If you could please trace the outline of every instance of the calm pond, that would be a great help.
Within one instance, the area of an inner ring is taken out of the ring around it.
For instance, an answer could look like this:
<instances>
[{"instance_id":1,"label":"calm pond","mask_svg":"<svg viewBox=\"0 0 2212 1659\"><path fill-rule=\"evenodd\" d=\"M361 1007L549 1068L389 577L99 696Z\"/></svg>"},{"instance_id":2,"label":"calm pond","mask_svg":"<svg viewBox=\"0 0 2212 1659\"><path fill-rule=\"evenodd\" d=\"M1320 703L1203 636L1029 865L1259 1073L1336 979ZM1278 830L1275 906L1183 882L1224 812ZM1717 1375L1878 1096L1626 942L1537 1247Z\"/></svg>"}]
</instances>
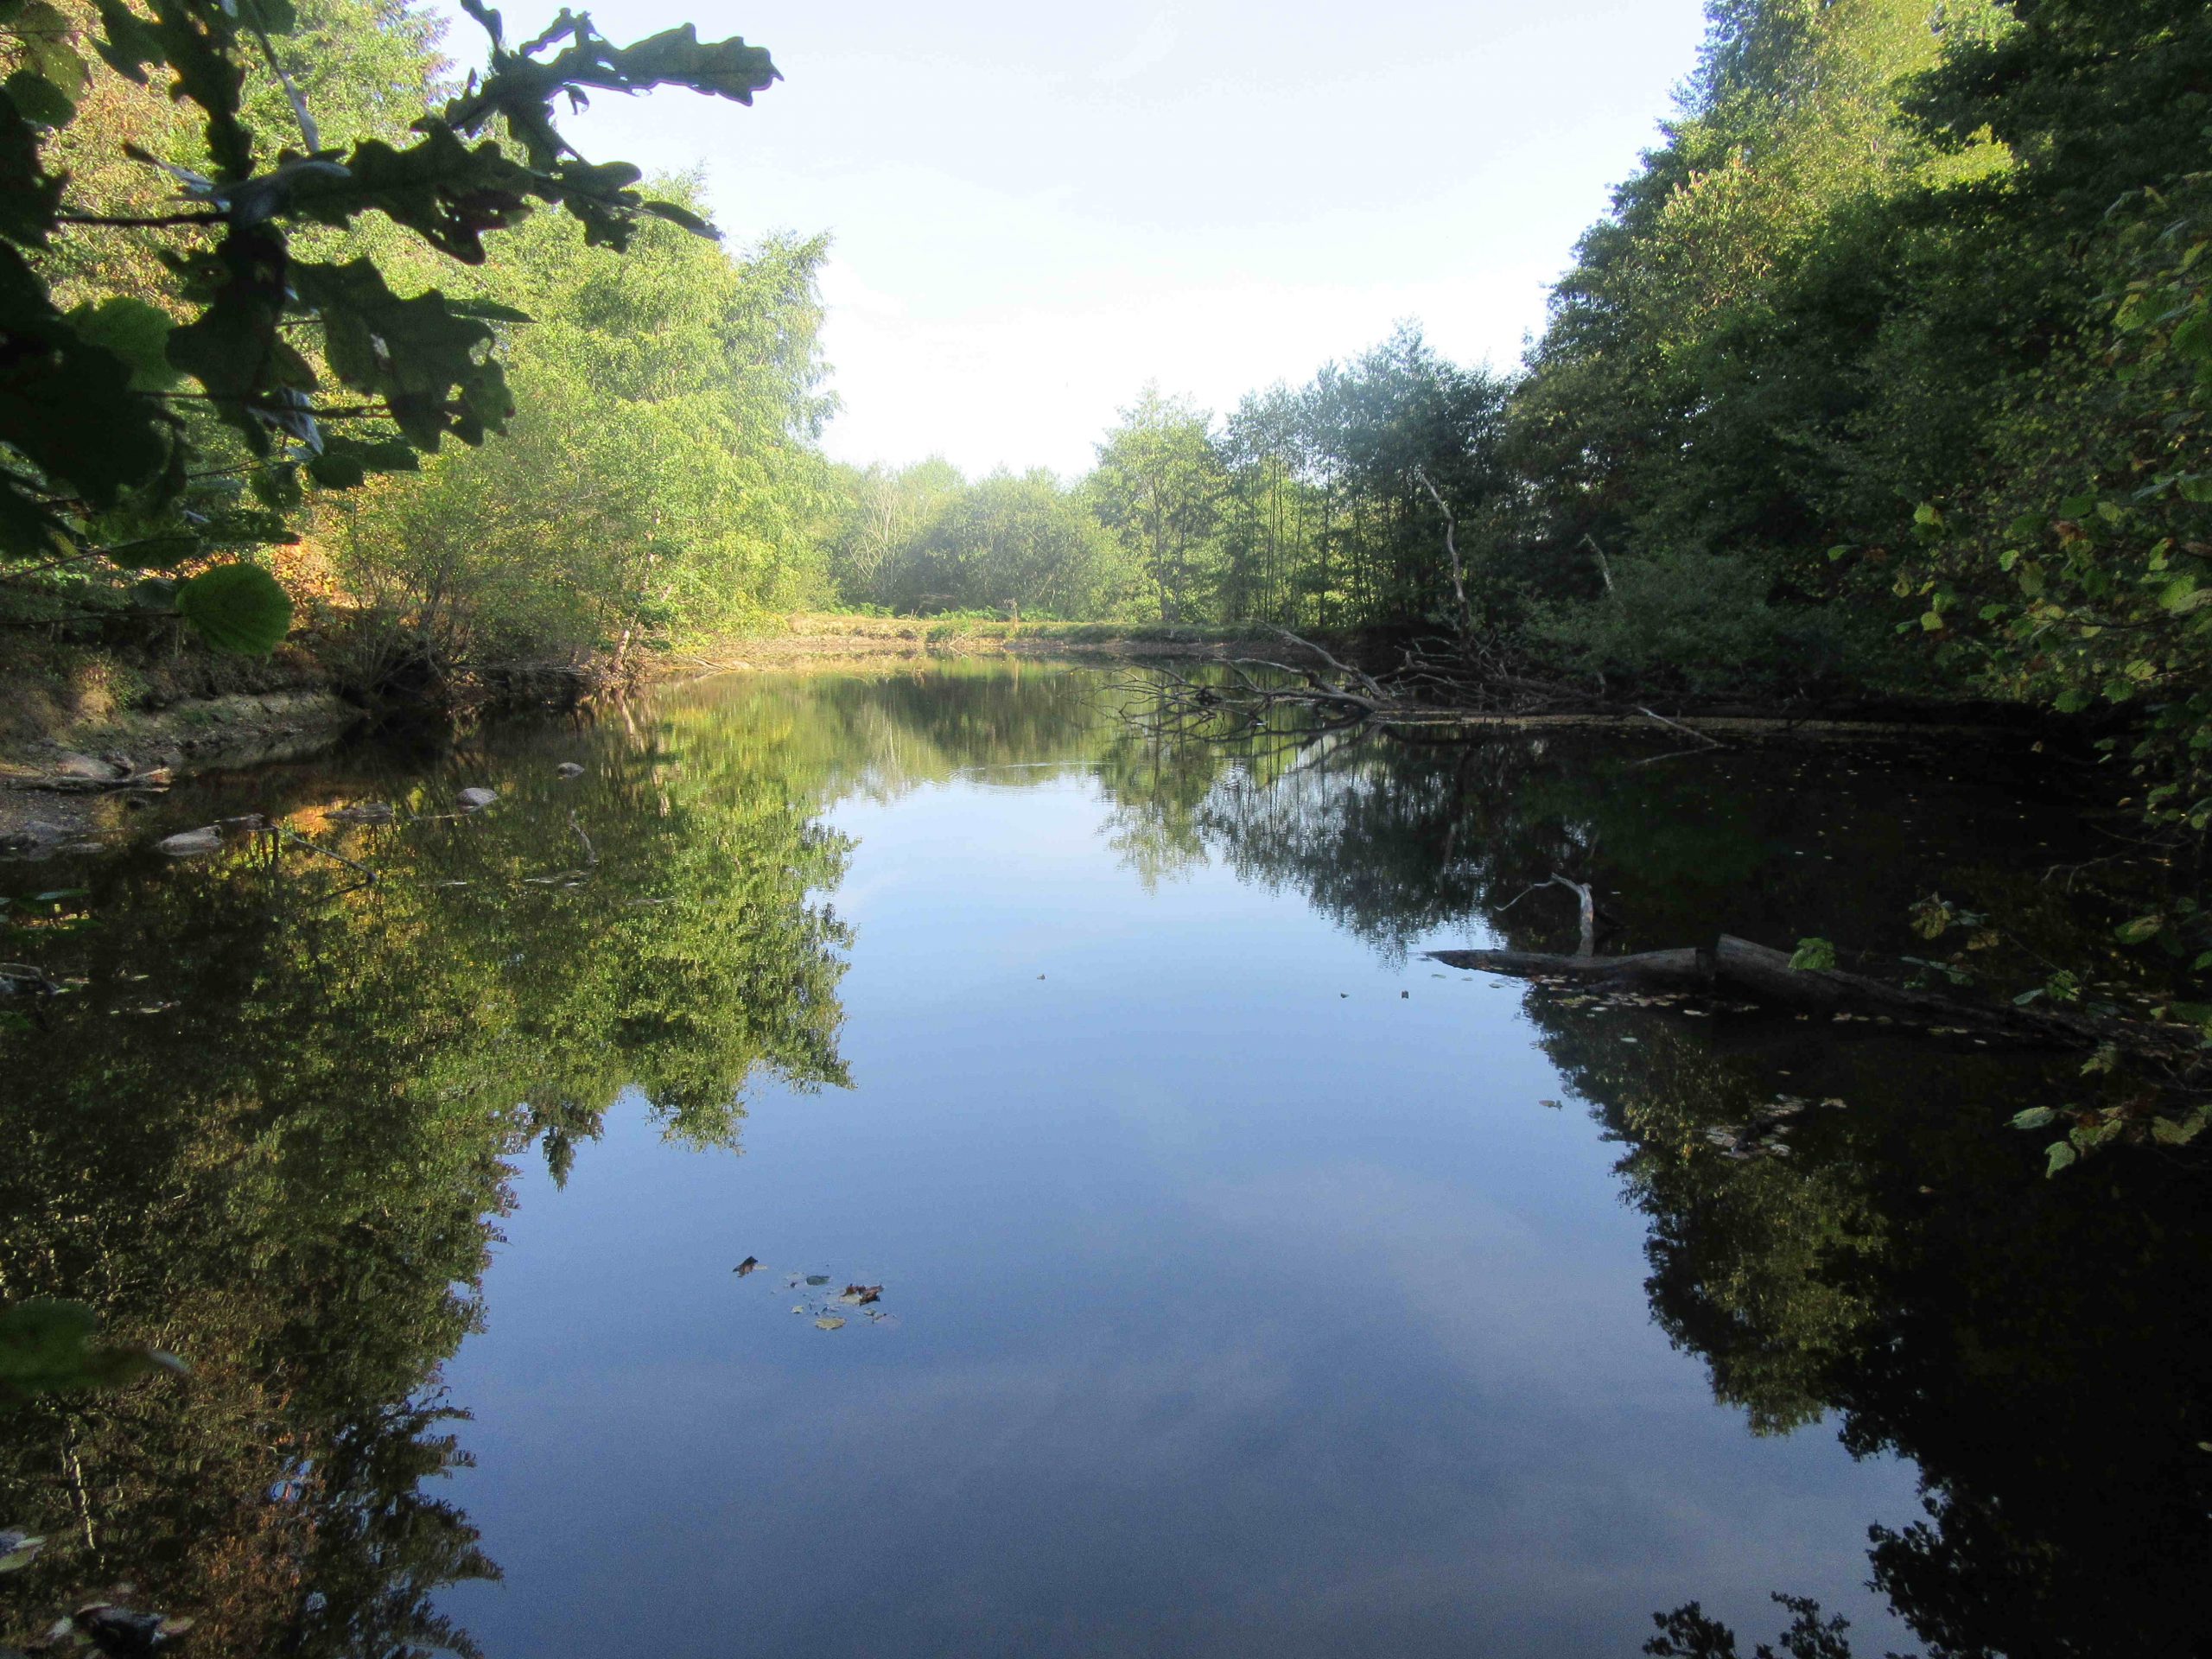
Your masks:
<instances>
[{"instance_id":1,"label":"calm pond","mask_svg":"<svg viewBox=\"0 0 2212 1659\"><path fill-rule=\"evenodd\" d=\"M0 1644L113 1584L197 1621L198 1654L584 1656L1629 1656L1686 1601L1771 1641L1788 1592L1850 1618L1858 1652L2186 1655L2211 1643L2207 1207L2178 1160L2114 1154L2054 1182L2009 1114L2063 1094L2079 1062L1696 1002L1612 1002L1439 968L1424 950L1491 943L1572 950L1575 903L1548 875L1585 875L1618 923L1601 950L1813 936L1911 954L1907 911L1927 893L2077 927L2044 869L2081 853L2023 757L1807 747L1675 756L1666 734L1157 746L1128 728L1099 672L1028 669L707 680L580 721L502 723L435 757L380 748L180 788L132 826L153 835L260 810L382 878L290 844L0 865L0 893L86 889L9 946L85 983L0 1034L0 1297L70 1296L191 1362L192 1375L0 1413L0 1520L48 1535L46 1554L0 1582ZM396 803L393 823L331 817L360 801ZM499 791L489 810L453 812L466 786Z\"/></svg>"}]
</instances>

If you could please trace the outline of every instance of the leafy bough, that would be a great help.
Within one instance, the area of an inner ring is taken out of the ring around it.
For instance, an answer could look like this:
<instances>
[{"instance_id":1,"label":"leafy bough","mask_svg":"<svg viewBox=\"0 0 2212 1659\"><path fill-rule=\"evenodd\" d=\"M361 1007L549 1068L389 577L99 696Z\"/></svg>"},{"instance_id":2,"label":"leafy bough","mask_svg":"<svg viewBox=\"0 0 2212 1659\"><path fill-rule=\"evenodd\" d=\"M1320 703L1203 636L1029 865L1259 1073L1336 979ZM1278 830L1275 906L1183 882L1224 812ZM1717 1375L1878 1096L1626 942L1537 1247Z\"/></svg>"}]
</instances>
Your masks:
<instances>
[{"instance_id":1,"label":"leafy bough","mask_svg":"<svg viewBox=\"0 0 2212 1659\"><path fill-rule=\"evenodd\" d=\"M414 142L327 146L276 44L296 27L290 0L96 0L98 28L82 33L48 0L0 0L0 44L14 64L0 87L0 582L21 584L62 569L194 573L138 583L141 606L172 608L218 650L265 654L289 628L290 599L260 565L225 554L287 539L307 488L353 489L376 474L410 470L449 437L474 446L501 430L515 411L499 357L500 330L531 320L513 308L429 291L402 296L372 257L325 263L296 256L289 233L302 225L341 229L377 213L461 264L481 264L486 237L549 205L577 219L589 244L622 251L649 216L709 237L713 229L687 208L640 194L637 167L588 161L555 130L555 99L582 107L592 89L635 93L669 85L746 104L780 77L766 51L739 38L703 43L689 24L618 48L566 9L537 37L510 48L498 11L462 0L489 40L488 63L457 94L414 124ZM130 216L77 211L44 151L92 86L86 47L113 71L143 86L159 75L202 116L207 170L125 147L179 187L174 211ZM168 295L110 294L62 311L41 268L60 234L123 228L164 231ZM248 124L243 89L257 58L285 91L303 148L277 147Z\"/></svg>"}]
</instances>

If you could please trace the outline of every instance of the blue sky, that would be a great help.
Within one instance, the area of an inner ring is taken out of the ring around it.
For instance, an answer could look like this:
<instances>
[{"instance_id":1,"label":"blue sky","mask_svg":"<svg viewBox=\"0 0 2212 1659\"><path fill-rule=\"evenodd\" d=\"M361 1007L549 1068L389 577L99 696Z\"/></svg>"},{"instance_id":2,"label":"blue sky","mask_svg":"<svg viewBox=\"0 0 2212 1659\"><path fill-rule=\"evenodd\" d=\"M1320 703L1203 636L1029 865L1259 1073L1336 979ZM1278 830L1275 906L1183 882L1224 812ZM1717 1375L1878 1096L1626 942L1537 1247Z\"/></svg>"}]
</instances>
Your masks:
<instances>
[{"instance_id":1,"label":"blue sky","mask_svg":"<svg viewBox=\"0 0 2212 1659\"><path fill-rule=\"evenodd\" d=\"M1452 357L1511 366L1577 237L1655 137L1702 34L1700 0L1237 4L1231 0L1090 9L1030 4L616 0L591 8L601 31L620 41L690 20L709 38L735 33L770 48L786 79L748 108L679 93L603 100L563 125L587 155L672 170L703 165L717 223L740 240L779 229L831 234L825 346L844 407L826 437L839 459L904 463L940 452L972 474L1001 466L1083 471L1103 430L1148 380L1217 410L1274 380L1299 381L1413 318ZM535 30L556 7L505 5L510 38ZM477 36L464 20L448 39L465 64Z\"/></svg>"}]
</instances>

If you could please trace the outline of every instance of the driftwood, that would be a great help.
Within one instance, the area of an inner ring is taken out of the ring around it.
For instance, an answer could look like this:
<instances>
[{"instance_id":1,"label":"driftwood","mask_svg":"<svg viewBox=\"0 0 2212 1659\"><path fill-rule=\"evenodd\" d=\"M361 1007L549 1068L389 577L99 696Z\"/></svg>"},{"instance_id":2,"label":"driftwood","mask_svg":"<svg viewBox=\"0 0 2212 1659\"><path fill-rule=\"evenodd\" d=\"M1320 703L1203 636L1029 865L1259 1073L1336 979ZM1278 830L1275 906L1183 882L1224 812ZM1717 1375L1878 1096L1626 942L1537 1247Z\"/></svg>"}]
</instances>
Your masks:
<instances>
[{"instance_id":1,"label":"driftwood","mask_svg":"<svg viewBox=\"0 0 2212 1659\"><path fill-rule=\"evenodd\" d=\"M1618 957L1599 957L1586 950L1572 956L1516 950L1446 950L1427 954L1446 966L1524 978L1567 978L1597 984L1688 991L1725 989L1768 1005L1808 1014L1850 1014L1888 1019L1897 1024L1974 1033L2030 1046L2094 1048L2108 1043L2144 1052L2177 1056L2195 1034L2128 1020L2061 1010L1967 1002L1937 993L1906 989L1866 976L1831 969L1793 969L1788 953L1724 934L1713 946L1657 950Z\"/></svg>"},{"instance_id":2,"label":"driftwood","mask_svg":"<svg viewBox=\"0 0 2212 1659\"><path fill-rule=\"evenodd\" d=\"M9 780L10 787L19 790L76 794L92 794L128 791L158 791L168 790L175 779L172 769L165 766L105 777L80 775L67 772L18 776Z\"/></svg>"}]
</instances>

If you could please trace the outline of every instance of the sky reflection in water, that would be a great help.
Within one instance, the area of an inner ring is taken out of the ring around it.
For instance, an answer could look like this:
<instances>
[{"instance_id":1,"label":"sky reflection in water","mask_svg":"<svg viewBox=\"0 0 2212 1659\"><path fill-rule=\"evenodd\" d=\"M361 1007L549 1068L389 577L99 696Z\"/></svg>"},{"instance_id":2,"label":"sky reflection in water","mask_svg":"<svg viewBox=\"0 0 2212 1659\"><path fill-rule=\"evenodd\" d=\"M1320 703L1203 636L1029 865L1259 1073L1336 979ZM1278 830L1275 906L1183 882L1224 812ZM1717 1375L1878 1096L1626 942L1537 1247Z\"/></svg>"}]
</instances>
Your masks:
<instances>
[{"instance_id":1,"label":"sky reflection in water","mask_svg":"<svg viewBox=\"0 0 2212 1659\"><path fill-rule=\"evenodd\" d=\"M0 1521L49 1532L47 1553L3 1587L2 1642L121 1578L194 1618L206 1658L383 1659L396 1649L629 1655L1633 1655L1658 1611L1696 1599L1754 1640L1779 1628L1770 1591L1817 1596L1872 1651L2196 1654L2212 1638L2194 1591L2212 1535L2212 1327L2197 1317L2209 1220L2187 1160L2115 1156L2054 1183L2008 1114L2077 1086L2076 1064L1753 1012L1611 1006L1432 968L1427 945L1571 946L1574 907L1548 874L1587 875L1620 921L1605 950L1813 934L1898 955L1920 895L2007 915L2052 960L2088 960L2110 918L2072 914L2038 872L2068 855L2073 816L1997 755L1784 748L1665 759L1666 738L1509 735L1446 750L1363 743L1157 748L1131 734L1099 675L1033 669L713 680L583 721L493 725L442 756L358 747L308 765L185 785L143 819L143 837L258 810L382 874L245 844L181 863L150 853L14 868L6 893L81 887L87 925L24 938L81 989L0 1029L0 1293L70 1296L195 1363L190 1384L42 1401L0 1421ZM1789 1155L1730 1161L1712 1135L1794 1095ZM334 806L395 800L397 823L350 826ZM824 1306L848 1282L885 1287L868 1309ZM455 817L457 790L482 784L499 804Z\"/></svg>"},{"instance_id":2,"label":"sky reflection in water","mask_svg":"<svg viewBox=\"0 0 2212 1659\"><path fill-rule=\"evenodd\" d=\"M1108 809L1089 776L983 773L830 815L858 843L836 903L858 933L842 989L851 1090L753 1098L741 1158L667 1147L634 1113L616 1113L562 1192L532 1173L486 1286L490 1324L448 1370L480 1465L459 1487L507 1580L446 1599L494 1656L572 1650L688 1654L1185 1653L1630 1654L1656 1609L1693 1597L1767 1630L1766 1591L1791 1587L1867 1622L1865 1528L1912 1513L1910 1471L1885 1459L1854 1465L1825 1429L1756 1440L1653 1325L1643 1288L1644 1225L1622 1202L1611 1148L1580 1106L1542 1108L1565 1091L1509 987L1378 956L1306 904L1207 863L1147 891L1101 833ZM817 1331L782 1270L883 1284L896 1325Z\"/></svg>"}]
</instances>

